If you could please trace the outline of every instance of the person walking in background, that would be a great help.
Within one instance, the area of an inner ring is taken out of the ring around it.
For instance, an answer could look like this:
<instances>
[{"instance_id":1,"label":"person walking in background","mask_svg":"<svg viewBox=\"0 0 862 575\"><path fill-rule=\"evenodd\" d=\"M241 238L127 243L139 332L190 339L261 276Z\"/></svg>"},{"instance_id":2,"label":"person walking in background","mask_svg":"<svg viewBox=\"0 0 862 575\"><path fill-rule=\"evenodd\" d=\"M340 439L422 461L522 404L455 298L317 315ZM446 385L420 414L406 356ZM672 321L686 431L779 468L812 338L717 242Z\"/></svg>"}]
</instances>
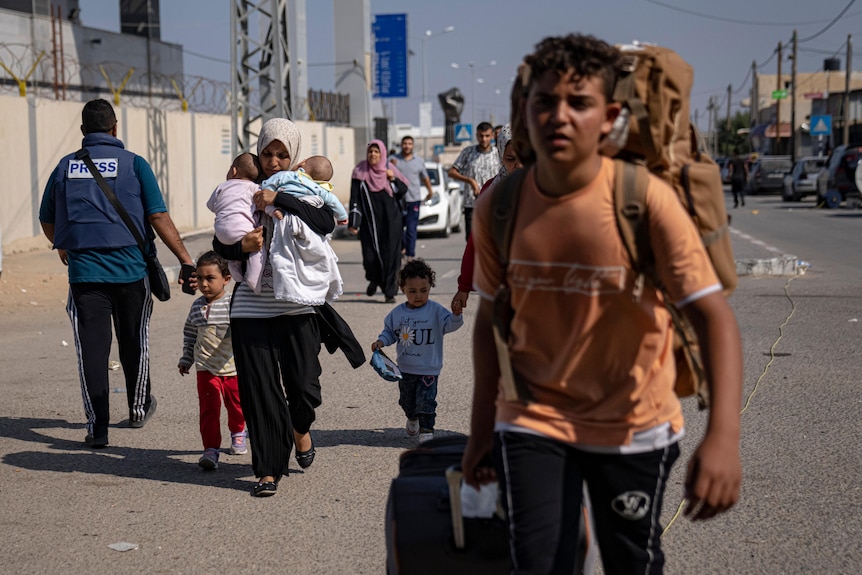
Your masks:
<instances>
[{"instance_id":1,"label":"person walking in background","mask_svg":"<svg viewBox=\"0 0 862 575\"><path fill-rule=\"evenodd\" d=\"M110 415L108 365L114 323L126 386L130 426L142 428L156 411L156 399L151 393L149 362L149 324L153 306L145 259L135 239L82 161L73 153L64 157L51 174L42 198L39 217L44 234L58 251L60 259L68 268L70 286L67 309L73 327L87 428L86 443L95 449L107 446ZM182 265L181 281L187 280L195 267L168 213L157 181L147 161L128 151L117 137L117 119L112 107L104 98L86 102L82 112L82 147L86 149L125 209L142 238L153 239L153 229Z\"/></svg>"},{"instance_id":2,"label":"person walking in background","mask_svg":"<svg viewBox=\"0 0 862 575\"><path fill-rule=\"evenodd\" d=\"M499 155L492 145L494 130L491 124L487 122L481 122L476 129L477 144L462 149L457 158L448 172L449 177L458 181L462 182L462 192L464 199L465 237L469 238L471 232L473 211L476 198L479 194L485 182L496 176L501 167Z\"/></svg>"},{"instance_id":3,"label":"person walking in background","mask_svg":"<svg viewBox=\"0 0 862 575\"><path fill-rule=\"evenodd\" d=\"M749 169L748 164L741 154L739 149L735 147L734 153L729 165L731 181L731 186L734 204L734 209L740 205L745 206L744 195L749 175Z\"/></svg>"},{"instance_id":4,"label":"person walking in background","mask_svg":"<svg viewBox=\"0 0 862 575\"><path fill-rule=\"evenodd\" d=\"M443 306L429 299L431 289L435 284L435 273L421 258L407 263L401 271L399 284L408 301L392 309L385 318L383 330L371 347L372 352L392 344L397 343L397 364L402 373L402 378L399 382L400 404L406 417L406 434L411 437L418 435L420 443L433 438L436 416L438 380L443 360L443 336L460 328L464 322L460 308L454 305L451 313Z\"/></svg>"},{"instance_id":5,"label":"person walking in background","mask_svg":"<svg viewBox=\"0 0 862 575\"><path fill-rule=\"evenodd\" d=\"M230 310L231 294L224 289L231 278L227 262L215 252L209 251L197 258L196 285L203 295L193 302L183 329L183 353L178 363L180 375L188 374L192 365L196 367L197 387L200 410L200 430L204 451L197 464L207 470L217 469L222 438L220 416L222 399L228 415L228 427L231 433L230 454L247 454L245 424L241 406L230 332Z\"/></svg>"},{"instance_id":6,"label":"person walking in background","mask_svg":"<svg viewBox=\"0 0 862 575\"><path fill-rule=\"evenodd\" d=\"M403 242L402 250L408 262L414 260L420 208L422 200L430 200L433 195L430 179L427 172L424 159L414 154L414 138L408 135L403 137L401 141L401 153L396 155L390 160L391 164L396 166L407 179L408 190L404 198L405 208ZM423 184L427 191L423 198L422 188Z\"/></svg>"},{"instance_id":7,"label":"person walking in background","mask_svg":"<svg viewBox=\"0 0 862 575\"><path fill-rule=\"evenodd\" d=\"M480 195L514 171L524 167L511 142L511 126L507 124L500 127L496 140L496 148L501 160L501 169L494 178L486 182L481 191ZM473 288L474 259L475 255L472 237L468 237L461 263L460 274L457 280L457 291L452 301L453 309L456 302L461 309L466 308L469 295Z\"/></svg>"},{"instance_id":8,"label":"person walking in background","mask_svg":"<svg viewBox=\"0 0 862 575\"><path fill-rule=\"evenodd\" d=\"M478 204L474 237L476 252L475 286L480 295L473 340L475 379L470 436L461 462L465 481L474 487L498 477L508 510L513 573L573 573L584 480L587 484L605 573L662 573L664 563L660 519L665 487L684 432L682 409L674 390L673 325L661 293L633 269L617 227L613 195L615 176L614 161L599 155L600 140L611 130L621 106L611 101L620 59L619 50L591 36L573 35L545 38L520 67L512 97L514 143L519 154L531 150L536 159L524 178L517 205L512 207L512 239L508 254L500 254L492 230L507 223L494 220L495 199L502 186L493 186ZM739 452L742 357L739 329L700 237L684 208L668 185L650 173L645 199L655 269L668 296L692 322L701 346L712 405L704 437L692 454L686 478L687 515L699 521L729 510L739 498L741 467ZM509 337L495 345L494 325L510 325ZM478 465L493 450L496 454L497 470ZM501 375L499 356L511 370L512 378ZM508 313L502 306L506 288L511 290Z\"/></svg>"},{"instance_id":9,"label":"person walking in background","mask_svg":"<svg viewBox=\"0 0 862 575\"><path fill-rule=\"evenodd\" d=\"M399 201L408 191L408 181L398 168L387 163L386 148L381 140L372 140L367 146L366 159L357 165L352 174L348 228L351 234L358 235L361 242L363 267L368 285L365 293L371 298L379 288L383 291L386 303L394 303L398 287L397 278L401 260L402 234L402 217Z\"/></svg>"}]
</instances>

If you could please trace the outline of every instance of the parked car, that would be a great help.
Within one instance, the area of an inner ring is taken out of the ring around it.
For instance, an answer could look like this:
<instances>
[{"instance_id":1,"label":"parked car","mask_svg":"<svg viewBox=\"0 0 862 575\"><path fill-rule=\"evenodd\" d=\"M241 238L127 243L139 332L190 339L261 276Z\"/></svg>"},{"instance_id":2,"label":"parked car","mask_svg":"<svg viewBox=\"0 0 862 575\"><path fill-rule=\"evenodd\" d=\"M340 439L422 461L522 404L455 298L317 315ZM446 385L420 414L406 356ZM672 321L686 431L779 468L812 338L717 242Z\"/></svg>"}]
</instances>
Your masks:
<instances>
[{"instance_id":1,"label":"parked car","mask_svg":"<svg viewBox=\"0 0 862 575\"><path fill-rule=\"evenodd\" d=\"M791 171L793 166L789 156L761 156L753 162L749 170L749 178L746 193L750 195L754 195L767 192L782 193L784 186L784 176Z\"/></svg>"},{"instance_id":2,"label":"parked car","mask_svg":"<svg viewBox=\"0 0 862 575\"><path fill-rule=\"evenodd\" d=\"M729 165L732 159L725 157L719 157L714 159L716 163L719 167L722 181L723 184L730 184L731 182L729 169Z\"/></svg>"},{"instance_id":3,"label":"parked car","mask_svg":"<svg viewBox=\"0 0 862 575\"><path fill-rule=\"evenodd\" d=\"M447 238L451 232L460 232L463 217L462 208L463 202L459 184L455 181L450 182L447 175L441 164L434 162L426 162L425 166L430 180L433 194L431 199L423 201L420 205L419 219L417 230L420 233L438 234Z\"/></svg>"},{"instance_id":4,"label":"parked car","mask_svg":"<svg viewBox=\"0 0 862 575\"><path fill-rule=\"evenodd\" d=\"M849 198L859 198L860 192L855 181L855 174L856 168L862 155L862 144L852 144L850 145L842 145L835 147L829 159L826 167L818 179L817 196L817 203L830 208L837 208L842 202Z\"/></svg>"},{"instance_id":5,"label":"parked car","mask_svg":"<svg viewBox=\"0 0 862 575\"><path fill-rule=\"evenodd\" d=\"M799 201L804 197L808 195L816 195L817 191L817 178L819 173L826 165L826 157L809 156L798 159L792 170L784 179L784 188L782 192L782 199L785 201Z\"/></svg>"}]
</instances>

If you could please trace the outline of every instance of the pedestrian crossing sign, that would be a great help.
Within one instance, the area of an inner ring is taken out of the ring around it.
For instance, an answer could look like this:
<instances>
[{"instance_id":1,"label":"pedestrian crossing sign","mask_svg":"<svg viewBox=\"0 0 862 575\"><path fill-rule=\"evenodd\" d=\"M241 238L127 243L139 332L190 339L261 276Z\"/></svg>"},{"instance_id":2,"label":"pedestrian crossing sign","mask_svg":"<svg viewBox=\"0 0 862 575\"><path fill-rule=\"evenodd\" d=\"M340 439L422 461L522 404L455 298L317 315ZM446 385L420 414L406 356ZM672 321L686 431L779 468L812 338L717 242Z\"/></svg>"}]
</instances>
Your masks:
<instances>
[{"instance_id":1,"label":"pedestrian crossing sign","mask_svg":"<svg viewBox=\"0 0 862 575\"><path fill-rule=\"evenodd\" d=\"M464 142L468 142L472 141L472 124L456 124L454 130L454 138L456 143Z\"/></svg>"},{"instance_id":2,"label":"pedestrian crossing sign","mask_svg":"<svg viewBox=\"0 0 862 575\"><path fill-rule=\"evenodd\" d=\"M810 134L819 136L822 135L831 135L832 131L832 115L812 115L810 119Z\"/></svg>"}]
</instances>

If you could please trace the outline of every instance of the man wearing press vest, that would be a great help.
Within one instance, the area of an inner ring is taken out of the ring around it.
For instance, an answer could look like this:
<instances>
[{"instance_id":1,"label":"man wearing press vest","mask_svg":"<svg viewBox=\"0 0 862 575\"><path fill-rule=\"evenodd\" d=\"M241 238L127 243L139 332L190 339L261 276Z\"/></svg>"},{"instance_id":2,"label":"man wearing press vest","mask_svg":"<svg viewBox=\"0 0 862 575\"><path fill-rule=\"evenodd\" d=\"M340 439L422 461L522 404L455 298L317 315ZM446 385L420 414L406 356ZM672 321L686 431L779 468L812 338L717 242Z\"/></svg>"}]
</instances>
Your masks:
<instances>
[{"instance_id":1,"label":"man wearing press vest","mask_svg":"<svg viewBox=\"0 0 862 575\"><path fill-rule=\"evenodd\" d=\"M146 262L138 243L82 159L71 153L61 160L49 178L42 200L39 217L44 233L58 251L61 260L68 268L70 286L67 309L74 333L87 429L85 443L95 449L108 446L109 406L108 359L114 325L126 384L130 427L142 428L156 410L156 399L152 396L149 368L149 323L153 306ZM156 179L146 160L126 150L117 136L117 120L112 106L102 98L86 102L82 112L83 146L143 238L153 238L153 229L182 264L184 278L192 268L192 261L168 213Z\"/></svg>"}]
</instances>

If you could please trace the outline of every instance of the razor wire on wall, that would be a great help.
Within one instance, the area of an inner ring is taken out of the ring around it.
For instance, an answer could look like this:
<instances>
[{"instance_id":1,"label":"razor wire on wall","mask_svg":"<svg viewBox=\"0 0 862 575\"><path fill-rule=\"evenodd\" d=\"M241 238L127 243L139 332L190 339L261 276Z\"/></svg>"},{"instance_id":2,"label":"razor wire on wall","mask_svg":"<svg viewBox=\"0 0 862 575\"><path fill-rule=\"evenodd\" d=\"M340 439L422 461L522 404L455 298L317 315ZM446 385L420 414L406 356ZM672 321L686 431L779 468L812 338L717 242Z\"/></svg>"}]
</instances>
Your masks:
<instances>
[{"instance_id":1,"label":"razor wire on wall","mask_svg":"<svg viewBox=\"0 0 862 575\"><path fill-rule=\"evenodd\" d=\"M73 57L58 58L43 51L34 51L29 44L0 43L0 95L30 95L47 99L82 101L102 97L117 105L136 107L156 107L165 111L190 111L215 114L229 114L231 110L231 83L201 76L184 74L172 75L146 72L117 61L105 61L98 64L83 65ZM309 89L307 103L310 120L348 126L350 117L349 96Z\"/></svg>"}]
</instances>

